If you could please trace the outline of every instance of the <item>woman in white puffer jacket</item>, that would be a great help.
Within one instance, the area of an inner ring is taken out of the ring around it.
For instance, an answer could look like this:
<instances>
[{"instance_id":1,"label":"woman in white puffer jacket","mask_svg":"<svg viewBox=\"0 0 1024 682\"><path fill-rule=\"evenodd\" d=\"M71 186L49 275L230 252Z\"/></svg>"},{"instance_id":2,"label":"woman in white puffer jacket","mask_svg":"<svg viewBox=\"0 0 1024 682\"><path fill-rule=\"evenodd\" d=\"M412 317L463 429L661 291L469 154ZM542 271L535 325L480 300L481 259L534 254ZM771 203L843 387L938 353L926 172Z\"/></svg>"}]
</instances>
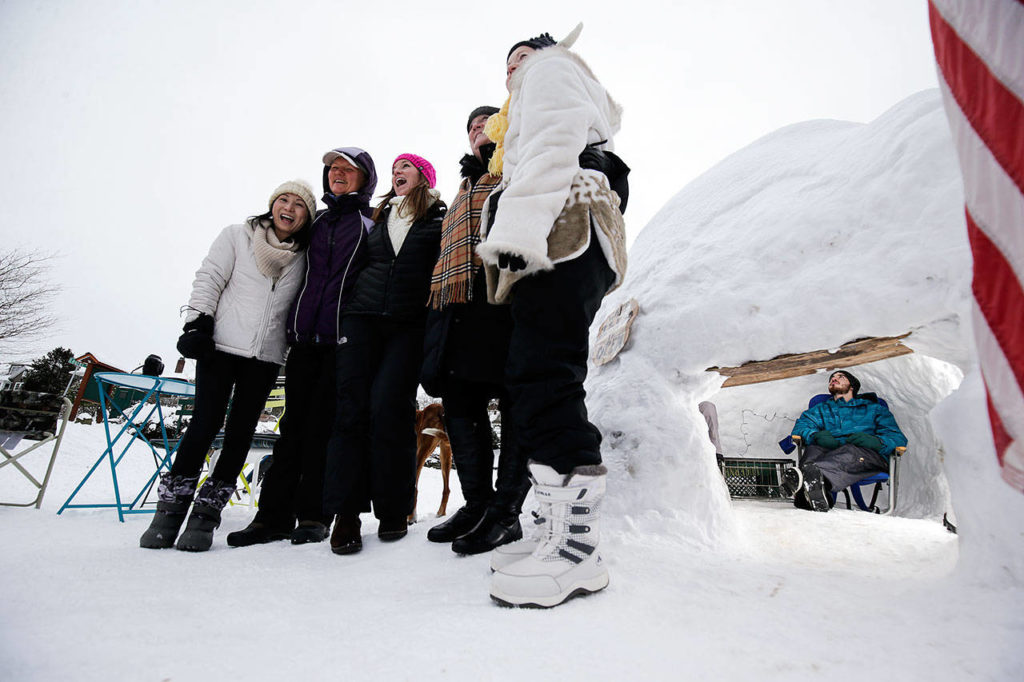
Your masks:
<instances>
[{"instance_id":1,"label":"woman in white puffer jacket","mask_svg":"<svg viewBox=\"0 0 1024 682\"><path fill-rule=\"evenodd\" d=\"M303 181L289 181L280 186L271 194L268 212L222 230L196 274L183 333L177 344L183 356L196 359L196 395L193 417L181 441L170 471L160 478L156 515L139 542L144 548L170 548L177 538L177 549L203 552L211 547L214 529L219 525L221 511L235 489L235 482L245 461L260 414L286 357L285 320L289 307L303 280L306 264L305 247L308 242L308 228L317 209L311 187ZM213 471L196 494L198 477L208 451L223 423L225 432L223 449ZM192 508L185 531L177 537L190 504Z\"/></svg>"},{"instance_id":2,"label":"woman in white puffer jacket","mask_svg":"<svg viewBox=\"0 0 1024 682\"><path fill-rule=\"evenodd\" d=\"M498 145L490 161L491 174L502 173L502 184L484 206L492 208L486 237L476 250L488 268L489 298L509 303L512 322L504 380L509 397L508 419L502 428L514 427L520 456L526 458L543 523L540 538L498 546L492 553L491 597L502 605L552 607L574 596L604 590L610 579L599 549L600 511L608 471L602 463L600 430L588 420L585 396L590 329L605 294L620 283L626 267L622 198L613 187L628 169L613 157L613 136L620 128L621 110L582 58L569 50L583 26L558 43L548 33L513 44L506 58L506 85L511 95L503 108L489 118L484 133Z\"/></svg>"}]
</instances>

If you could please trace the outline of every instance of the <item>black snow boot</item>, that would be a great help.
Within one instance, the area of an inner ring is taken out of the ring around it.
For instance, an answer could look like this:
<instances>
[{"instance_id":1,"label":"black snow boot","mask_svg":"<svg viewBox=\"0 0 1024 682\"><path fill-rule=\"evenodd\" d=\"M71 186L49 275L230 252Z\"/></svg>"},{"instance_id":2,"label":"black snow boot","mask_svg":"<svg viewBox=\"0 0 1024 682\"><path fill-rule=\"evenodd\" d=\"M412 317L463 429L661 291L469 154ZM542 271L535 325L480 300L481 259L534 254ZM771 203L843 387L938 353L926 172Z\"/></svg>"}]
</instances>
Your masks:
<instances>
[{"instance_id":1,"label":"black snow boot","mask_svg":"<svg viewBox=\"0 0 1024 682\"><path fill-rule=\"evenodd\" d=\"M494 491L492 482L494 459L489 422L475 420L467 417L445 418L446 428L463 497L467 504L485 507L493 497Z\"/></svg>"},{"instance_id":2,"label":"black snow boot","mask_svg":"<svg viewBox=\"0 0 1024 682\"><path fill-rule=\"evenodd\" d=\"M185 528L177 540L176 548L180 550L198 552L210 550L213 540L213 532L220 524L222 510L235 490L234 483L225 483L208 477L198 492Z\"/></svg>"},{"instance_id":3,"label":"black snow boot","mask_svg":"<svg viewBox=\"0 0 1024 682\"><path fill-rule=\"evenodd\" d=\"M293 531L294 522L288 527L283 526L279 527L255 520L243 529L229 533L226 538L227 544L232 547L242 547L288 539Z\"/></svg>"},{"instance_id":4,"label":"black snow boot","mask_svg":"<svg viewBox=\"0 0 1024 682\"><path fill-rule=\"evenodd\" d=\"M519 519L519 511L512 509L501 509L490 507L478 525L471 531L455 540L452 544L452 550L458 554L471 555L488 552L499 546L522 539L523 534Z\"/></svg>"},{"instance_id":5,"label":"black snow boot","mask_svg":"<svg viewBox=\"0 0 1024 682\"><path fill-rule=\"evenodd\" d=\"M801 470L795 467L787 467L782 474L780 484L780 490L784 498L790 498L797 494L803 487L803 476Z\"/></svg>"},{"instance_id":6,"label":"black snow boot","mask_svg":"<svg viewBox=\"0 0 1024 682\"><path fill-rule=\"evenodd\" d=\"M377 535L379 540L386 542L390 542L398 540L406 536L408 529L407 517L402 516L396 517L387 517L380 519Z\"/></svg>"},{"instance_id":7,"label":"black snow boot","mask_svg":"<svg viewBox=\"0 0 1024 682\"><path fill-rule=\"evenodd\" d=\"M446 418L445 423L455 462L456 471L466 504L449 519L429 530L427 536L429 541L448 543L469 532L481 521L494 495L492 475L494 457L491 442L490 424L477 421L467 417Z\"/></svg>"},{"instance_id":8,"label":"black snow boot","mask_svg":"<svg viewBox=\"0 0 1024 682\"><path fill-rule=\"evenodd\" d=\"M486 512L487 506L480 504L467 504L454 513L449 519L429 529L427 533L427 539L432 542L449 543L469 532L478 525Z\"/></svg>"},{"instance_id":9,"label":"black snow boot","mask_svg":"<svg viewBox=\"0 0 1024 682\"><path fill-rule=\"evenodd\" d=\"M522 539L523 533L519 518L523 503L531 487L526 460L520 458L512 429L506 429L503 433L502 445L496 480L496 491L482 521L470 531L453 542L452 550L457 553L467 555L489 552L497 547Z\"/></svg>"},{"instance_id":10,"label":"black snow boot","mask_svg":"<svg viewBox=\"0 0 1024 682\"><path fill-rule=\"evenodd\" d=\"M803 489L804 495L812 510L819 512L828 512L831 506L829 487L825 478L817 465L811 463L803 466L802 470L803 476Z\"/></svg>"},{"instance_id":11,"label":"black snow boot","mask_svg":"<svg viewBox=\"0 0 1024 682\"><path fill-rule=\"evenodd\" d=\"M361 521L358 514L339 514L336 518L330 540L331 551L336 554L343 555L356 553L362 550L361 529Z\"/></svg>"},{"instance_id":12,"label":"black snow boot","mask_svg":"<svg viewBox=\"0 0 1024 682\"><path fill-rule=\"evenodd\" d=\"M490 506L518 517L525 499L531 488L531 484L527 462L525 458L520 457L520 452L515 442L515 435L511 428L506 428L504 432L495 485L496 491Z\"/></svg>"},{"instance_id":13,"label":"black snow boot","mask_svg":"<svg viewBox=\"0 0 1024 682\"><path fill-rule=\"evenodd\" d=\"M329 526L319 521L309 520L299 521L297 526L290 534L290 541L292 545L321 542L327 538L329 534Z\"/></svg>"},{"instance_id":14,"label":"black snow boot","mask_svg":"<svg viewBox=\"0 0 1024 682\"><path fill-rule=\"evenodd\" d=\"M178 475L172 477L169 472L161 475L158 491L158 500L154 516L149 527L140 538L140 547L154 549L169 548L173 546L193 498L198 480L198 476L189 477Z\"/></svg>"}]
</instances>

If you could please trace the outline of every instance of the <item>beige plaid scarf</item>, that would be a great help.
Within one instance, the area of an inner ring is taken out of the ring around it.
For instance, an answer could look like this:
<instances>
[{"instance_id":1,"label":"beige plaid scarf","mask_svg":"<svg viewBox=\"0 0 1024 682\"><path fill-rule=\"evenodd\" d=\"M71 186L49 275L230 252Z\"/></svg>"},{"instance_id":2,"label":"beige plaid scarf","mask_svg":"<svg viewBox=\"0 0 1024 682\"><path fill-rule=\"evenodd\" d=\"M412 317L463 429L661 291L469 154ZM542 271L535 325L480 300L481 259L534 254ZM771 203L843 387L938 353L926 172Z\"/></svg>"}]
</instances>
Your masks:
<instances>
[{"instance_id":1,"label":"beige plaid scarf","mask_svg":"<svg viewBox=\"0 0 1024 682\"><path fill-rule=\"evenodd\" d=\"M471 301L473 276L482 263L474 248L481 241L480 232L481 209L489 194L501 181L501 177L485 174L473 186L468 178L463 180L458 194L443 221L440 255L431 278L429 306L439 310L453 303L465 303Z\"/></svg>"}]
</instances>

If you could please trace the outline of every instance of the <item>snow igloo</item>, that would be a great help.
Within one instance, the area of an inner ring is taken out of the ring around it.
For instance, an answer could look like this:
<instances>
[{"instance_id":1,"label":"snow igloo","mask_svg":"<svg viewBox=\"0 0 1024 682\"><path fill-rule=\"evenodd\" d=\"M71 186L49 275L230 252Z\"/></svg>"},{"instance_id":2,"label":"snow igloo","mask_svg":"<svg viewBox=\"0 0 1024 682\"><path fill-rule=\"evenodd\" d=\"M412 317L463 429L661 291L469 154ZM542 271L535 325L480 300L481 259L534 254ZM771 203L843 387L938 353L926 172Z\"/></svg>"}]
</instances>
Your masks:
<instances>
[{"instance_id":1,"label":"snow igloo","mask_svg":"<svg viewBox=\"0 0 1024 682\"><path fill-rule=\"evenodd\" d=\"M613 480L607 499L610 516L622 515L635 524L674 522L680 536L701 547L727 542L736 533L731 504L698 403L708 400L717 406L724 456L759 458L783 457L778 442L787 435L810 397L826 390L828 370L794 378L723 388L726 377L708 369L833 348L857 339L908 335L902 341L913 353L847 368L862 381L862 389L884 396L910 443L901 465L897 516L940 519L954 510L944 467L945 449L929 413L958 387L975 365L970 325L971 256L963 223L963 192L956 157L938 90L910 96L869 124L822 119L784 127L728 157L675 195L640 233L632 247L624 285L607 297L591 333L594 344L599 323L624 302L634 298L640 306L627 347L610 363L592 369L587 384L591 416L606 438L602 449Z\"/></svg>"}]
</instances>

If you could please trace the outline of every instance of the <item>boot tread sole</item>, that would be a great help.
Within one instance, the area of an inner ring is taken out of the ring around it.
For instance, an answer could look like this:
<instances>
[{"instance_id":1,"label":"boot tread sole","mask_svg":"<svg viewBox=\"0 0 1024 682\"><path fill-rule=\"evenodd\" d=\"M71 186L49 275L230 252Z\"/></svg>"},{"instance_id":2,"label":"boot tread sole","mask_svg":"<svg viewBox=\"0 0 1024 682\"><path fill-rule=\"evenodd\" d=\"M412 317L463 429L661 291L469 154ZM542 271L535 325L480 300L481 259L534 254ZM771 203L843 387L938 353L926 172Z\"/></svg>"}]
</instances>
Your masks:
<instances>
[{"instance_id":1,"label":"boot tread sole","mask_svg":"<svg viewBox=\"0 0 1024 682\"><path fill-rule=\"evenodd\" d=\"M524 598L522 601L512 601L513 597L503 598L491 593L491 599L498 605L509 608L524 608L543 609L552 608L575 598L589 595L605 589L609 583L607 574L586 580L583 584L577 586L564 596L558 595L529 601Z\"/></svg>"}]
</instances>

